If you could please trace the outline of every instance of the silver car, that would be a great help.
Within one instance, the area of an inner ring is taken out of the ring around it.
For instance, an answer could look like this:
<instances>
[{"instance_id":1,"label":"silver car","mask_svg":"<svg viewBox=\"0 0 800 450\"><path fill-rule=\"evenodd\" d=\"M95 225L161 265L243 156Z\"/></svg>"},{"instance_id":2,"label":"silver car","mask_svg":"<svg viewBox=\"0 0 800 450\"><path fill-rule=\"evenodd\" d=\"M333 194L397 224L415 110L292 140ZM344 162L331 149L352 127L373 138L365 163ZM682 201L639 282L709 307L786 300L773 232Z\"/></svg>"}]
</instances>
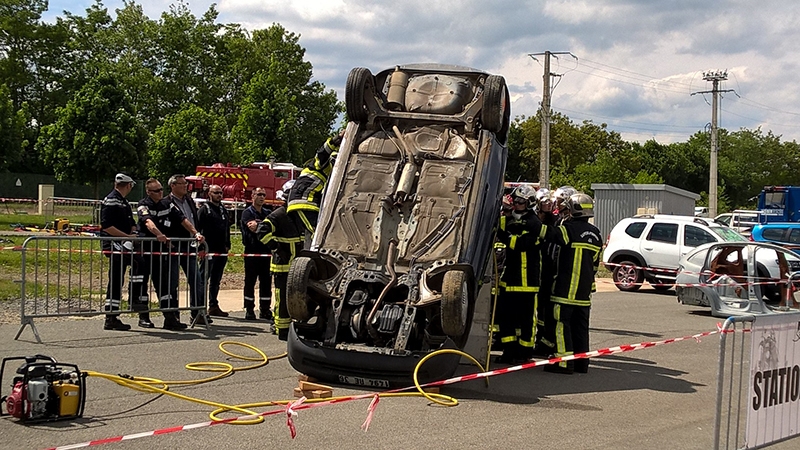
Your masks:
<instances>
[{"instance_id":1,"label":"silver car","mask_svg":"<svg viewBox=\"0 0 800 450\"><path fill-rule=\"evenodd\" d=\"M794 292L790 285L800 282L800 256L779 246L764 243L748 242L722 242L703 245L690 252L681 260L676 280L676 291L679 302L683 304L710 307L713 316L722 317L773 313L792 308L797 308Z\"/></svg>"}]
</instances>

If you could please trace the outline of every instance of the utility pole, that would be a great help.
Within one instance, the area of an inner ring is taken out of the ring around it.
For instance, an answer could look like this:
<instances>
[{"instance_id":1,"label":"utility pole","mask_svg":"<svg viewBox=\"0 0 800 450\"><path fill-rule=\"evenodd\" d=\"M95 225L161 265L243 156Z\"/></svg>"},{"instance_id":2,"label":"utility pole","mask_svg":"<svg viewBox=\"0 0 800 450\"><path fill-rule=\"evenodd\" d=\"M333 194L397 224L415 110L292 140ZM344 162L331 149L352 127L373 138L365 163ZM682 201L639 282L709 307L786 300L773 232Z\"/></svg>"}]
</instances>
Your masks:
<instances>
[{"instance_id":1,"label":"utility pole","mask_svg":"<svg viewBox=\"0 0 800 450\"><path fill-rule=\"evenodd\" d=\"M550 57L554 55L568 54L578 59L569 52L554 52L546 51L542 53L529 54L529 56L538 61L535 56L544 56L543 89L541 108L541 143L540 160L539 183L540 188L549 188L550 156L550 128L551 106L551 77L561 76L559 74L551 73L550 66Z\"/></svg>"},{"instance_id":2,"label":"utility pole","mask_svg":"<svg viewBox=\"0 0 800 450\"><path fill-rule=\"evenodd\" d=\"M692 95L700 93L712 93L712 99L711 139L710 148L710 163L709 186L708 199L709 197L709 218L716 217L717 213L718 199L718 124L719 94L725 92L732 92L732 90L720 90L719 85L720 81L727 80L727 71L710 71L703 73L703 80L712 82L712 90L693 93Z\"/></svg>"}]
</instances>

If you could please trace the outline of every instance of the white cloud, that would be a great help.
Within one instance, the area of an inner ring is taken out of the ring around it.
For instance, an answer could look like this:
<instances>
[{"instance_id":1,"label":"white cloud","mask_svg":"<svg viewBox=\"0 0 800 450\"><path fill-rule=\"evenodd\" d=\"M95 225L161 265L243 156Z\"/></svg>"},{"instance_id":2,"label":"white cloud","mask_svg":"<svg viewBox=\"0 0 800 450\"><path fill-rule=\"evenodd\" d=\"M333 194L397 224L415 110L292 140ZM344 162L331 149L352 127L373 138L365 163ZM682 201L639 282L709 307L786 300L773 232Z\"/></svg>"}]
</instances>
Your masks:
<instances>
[{"instance_id":1,"label":"white cloud","mask_svg":"<svg viewBox=\"0 0 800 450\"><path fill-rule=\"evenodd\" d=\"M567 55L553 61L553 71L562 74L553 93L553 107L580 121L584 119L607 123L629 139L645 139L655 136L662 142L683 141L710 121L711 111L703 96L690 93L712 89L702 78L703 70L728 69L729 78L722 87L737 91L725 95L720 121L731 130L758 127L800 141L800 50L800 27L800 3L780 0L760 0L757 5L748 0L672 0L664 3L650 0L544 0L449 1L441 0L371 1L337 0L219 0L220 22L238 22L253 30L276 23L301 36L300 42L313 65L315 77L343 97L344 82L351 67L364 66L376 72L399 63L438 62L466 65L505 75L511 93L513 115L534 115L541 101L542 66L526 55L546 50L570 51L578 57L577 63ZM51 10L81 12L92 0L50 0ZM168 7L160 0L140 1L149 16L155 18ZM193 13L200 15L213 3L209 0L189 0ZM123 0L105 0L110 10L120 7Z\"/></svg>"}]
</instances>

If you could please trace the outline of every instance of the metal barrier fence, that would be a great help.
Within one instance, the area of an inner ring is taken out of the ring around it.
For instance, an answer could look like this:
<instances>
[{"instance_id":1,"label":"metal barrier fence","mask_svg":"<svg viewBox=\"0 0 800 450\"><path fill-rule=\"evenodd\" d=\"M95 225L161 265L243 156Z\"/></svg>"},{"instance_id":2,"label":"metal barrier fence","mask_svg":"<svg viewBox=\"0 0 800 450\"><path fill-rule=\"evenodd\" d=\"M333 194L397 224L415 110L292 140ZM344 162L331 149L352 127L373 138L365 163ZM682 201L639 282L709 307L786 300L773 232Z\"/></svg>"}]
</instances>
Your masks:
<instances>
[{"instance_id":1,"label":"metal barrier fence","mask_svg":"<svg viewBox=\"0 0 800 450\"><path fill-rule=\"evenodd\" d=\"M721 330L714 435L714 449L744 449L759 448L800 436L800 366L800 311L774 314L754 315L727 318Z\"/></svg>"},{"instance_id":2,"label":"metal barrier fence","mask_svg":"<svg viewBox=\"0 0 800 450\"><path fill-rule=\"evenodd\" d=\"M153 238L138 238L134 239L101 237L46 235L29 237L21 246L21 326L14 340L19 338L26 325L30 326L38 343L42 342L34 322L35 318L54 317L96 316L110 313L117 314L160 312L173 318L182 311L192 311L192 323L207 324L205 300L208 296L208 278L207 245L190 238L171 238L165 244Z\"/></svg>"}]
</instances>

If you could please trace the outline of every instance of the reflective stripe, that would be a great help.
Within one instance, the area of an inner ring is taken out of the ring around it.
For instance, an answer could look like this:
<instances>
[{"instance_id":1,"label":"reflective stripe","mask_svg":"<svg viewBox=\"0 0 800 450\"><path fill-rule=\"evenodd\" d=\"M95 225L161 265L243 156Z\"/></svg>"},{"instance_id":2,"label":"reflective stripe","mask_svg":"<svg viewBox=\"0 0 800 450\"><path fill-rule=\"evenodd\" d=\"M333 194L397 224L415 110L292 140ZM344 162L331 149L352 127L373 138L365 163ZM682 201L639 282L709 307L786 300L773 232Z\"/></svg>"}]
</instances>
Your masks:
<instances>
[{"instance_id":1,"label":"reflective stripe","mask_svg":"<svg viewBox=\"0 0 800 450\"><path fill-rule=\"evenodd\" d=\"M510 249L514 250L516 246L516 242L518 237L517 235L512 235L510 240L509 247Z\"/></svg>"},{"instance_id":2,"label":"reflective stripe","mask_svg":"<svg viewBox=\"0 0 800 450\"><path fill-rule=\"evenodd\" d=\"M308 202L305 200L301 199L299 200L295 200L291 202L287 208L287 212L291 212L301 210L320 211L319 206L312 202Z\"/></svg>"},{"instance_id":3,"label":"reflective stripe","mask_svg":"<svg viewBox=\"0 0 800 450\"><path fill-rule=\"evenodd\" d=\"M270 264L270 269L274 274L274 272L285 273L289 272L290 266L290 264L284 264L280 265L274 264Z\"/></svg>"},{"instance_id":4,"label":"reflective stripe","mask_svg":"<svg viewBox=\"0 0 800 450\"><path fill-rule=\"evenodd\" d=\"M561 232L565 244L569 244L570 242L569 236L566 228L562 226L558 228Z\"/></svg>"},{"instance_id":5,"label":"reflective stripe","mask_svg":"<svg viewBox=\"0 0 800 450\"><path fill-rule=\"evenodd\" d=\"M581 268L583 252L577 249L574 253L572 270L569 289L568 294L568 298L572 299L576 298L577 288L578 290L579 285Z\"/></svg>"},{"instance_id":6,"label":"reflective stripe","mask_svg":"<svg viewBox=\"0 0 800 450\"><path fill-rule=\"evenodd\" d=\"M561 319L561 309L560 305L555 304L554 307L554 317L556 321L556 349L555 356L559 356L562 357L571 354L571 352L567 352L566 347L564 336L564 325ZM568 367L566 362L561 362L559 366L564 368Z\"/></svg>"},{"instance_id":7,"label":"reflective stripe","mask_svg":"<svg viewBox=\"0 0 800 450\"><path fill-rule=\"evenodd\" d=\"M507 230L506 229L507 217L505 216L501 216L500 219L499 229L503 231Z\"/></svg>"},{"instance_id":8,"label":"reflective stripe","mask_svg":"<svg viewBox=\"0 0 800 450\"><path fill-rule=\"evenodd\" d=\"M535 336L534 339L531 341L526 341L522 339L519 339L519 344L524 347L533 348L535 345Z\"/></svg>"},{"instance_id":9,"label":"reflective stripe","mask_svg":"<svg viewBox=\"0 0 800 450\"><path fill-rule=\"evenodd\" d=\"M508 286L504 288L508 292L539 292L539 289L540 290L538 286Z\"/></svg>"},{"instance_id":10,"label":"reflective stripe","mask_svg":"<svg viewBox=\"0 0 800 450\"><path fill-rule=\"evenodd\" d=\"M517 341L517 337L515 336L507 336L501 338L501 343L505 344L508 343Z\"/></svg>"},{"instance_id":11,"label":"reflective stripe","mask_svg":"<svg viewBox=\"0 0 800 450\"><path fill-rule=\"evenodd\" d=\"M301 219L301 220L308 231L312 233L315 231L313 226L308 219L302 210L298 210L298 215ZM318 207L317 210L319 210Z\"/></svg>"},{"instance_id":12,"label":"reflective stripe","mask_svg":"<svg viewBox=\"0 0 800 450\"><path fill-rule=\"evenodd\" d=\"M521 252L521 287L528 288L528 279L527 274L528 276L527 261L527 252Z\"/></svg>"},{"instance_id":13,"label":"reflective stripe","mask_svg":"<svg viewBox=\"0 0 800 450\"><path fill-rule=\"evenodd\" d=\"M552 296L551 299L554 303L558 303L563 304L579 306L591 306L591 300L581 300L564 298L562 297Z\"/></svg>"}]
</instances>

